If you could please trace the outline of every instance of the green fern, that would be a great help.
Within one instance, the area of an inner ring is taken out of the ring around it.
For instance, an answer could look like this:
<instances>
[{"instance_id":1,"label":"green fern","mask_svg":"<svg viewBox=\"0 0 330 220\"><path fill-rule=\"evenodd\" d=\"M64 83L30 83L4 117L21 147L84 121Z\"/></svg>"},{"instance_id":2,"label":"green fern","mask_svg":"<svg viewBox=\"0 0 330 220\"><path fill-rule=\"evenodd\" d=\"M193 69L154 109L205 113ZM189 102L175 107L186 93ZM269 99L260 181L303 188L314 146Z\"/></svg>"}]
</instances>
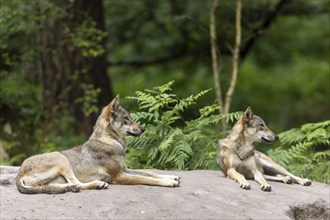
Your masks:
<instances>
[{"instance_id":1,"label":"green fern","mask_svg":"<svg viewBox=\"0 0 330 220\"><path fill-rule=\"evenodd\" d=\"M273 150L268 151L269 155L276 161L288 169L295 174L307 177L314 180L323 182L330 183L330 165L329 161L330 157L330 150L328 150L330 146L330 120L322 122L305 124L299 128L295 128L280 134L281 146Z\"/></svg>"},{"instance_id":2,"label":"green fern","mask_svg":"<svg viewBox=\"0 0 330 220\"><path fill-rule=\"evenodd\" d=\"M132 118L145 126L146 130L139 138L129 138L128 141L129 148L127 154L127 167L144 168L173 169L187 170L196 169L216 169L216 163L215 158L217 147L217 143L219 138L224 136L228 132L220 132L219 123L222 119L233 121L240 117L241 112L237 112L224 115L215 114L219 110L219 106L215 105L207 106L199 110L201 116L188 122L183 119L182 114L198 101L198 99L211 90L205 90L195 95L191 95L185 98L180 98L176 95L171 93L173 81L164 85L153 88L152 90L148 89L136 92L136 96L127 98L138 101L140 112L132 114Z\"/></svg>"}]
</instances>

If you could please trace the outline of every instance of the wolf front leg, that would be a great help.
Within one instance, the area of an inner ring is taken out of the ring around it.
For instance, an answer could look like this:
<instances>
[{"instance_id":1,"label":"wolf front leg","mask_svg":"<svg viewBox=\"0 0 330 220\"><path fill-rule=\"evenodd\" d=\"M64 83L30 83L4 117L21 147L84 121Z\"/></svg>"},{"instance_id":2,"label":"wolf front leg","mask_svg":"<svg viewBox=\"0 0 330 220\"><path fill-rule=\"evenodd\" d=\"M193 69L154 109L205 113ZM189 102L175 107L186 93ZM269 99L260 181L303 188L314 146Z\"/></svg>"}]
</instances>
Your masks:
<instances>
[{"instance_id":1,"label":"wolf front leg","mask_svg":"<svg viewBox=\"0 0 330 220\"><path fill-rule=\"evenodd\" d=\"M242 174L238 173L235 169L236 168L231 168L227 170L227 176L231 179L236 180L239 184L240 187L244 189L250 189L250 185Z\"/></svg>"},{"instance_id":2,"label":"wolf front leg","mask_svg":"<svg viewBox=\"0 0 330 220\"><path fill-rule=\"evenodd\" d=\"M118 175L114 180L113 182L114 184L133 185L149 185L156 186L173 187L177 187L179 186L179 182L178 180L168 179L160 179L148 176L139 175L126 173L127 172L123 172L119 174Z\"/></svg>"},{"instance_id":3,"label":"wolf front leg","mask_svg":"<svg viewBox=\"0 0 330 220\"><path fill-rule=\"evenodd\" d=\"M264 191L271 191L271 187L267 182L263 176L263 175L258 169L254 169L253 171L252 169L252 174L254 175L254 179L261 185L261 189Z\"/></svg>"},{"instance_id":4,"label":"wolf front leg","mask_svg":"<svg viewBox=\"0 0 330 220\"><path fill-rule=\"evenodd\" d=\"M179 177L175 175L163 175L150 172L146 171L134 170L129 169L125 169L124 173L125 172L128 173L128 174L144 176L151 177L159 179L171 179L176 181L180 181L180 177Z\"/></svg>"}]
</instances>

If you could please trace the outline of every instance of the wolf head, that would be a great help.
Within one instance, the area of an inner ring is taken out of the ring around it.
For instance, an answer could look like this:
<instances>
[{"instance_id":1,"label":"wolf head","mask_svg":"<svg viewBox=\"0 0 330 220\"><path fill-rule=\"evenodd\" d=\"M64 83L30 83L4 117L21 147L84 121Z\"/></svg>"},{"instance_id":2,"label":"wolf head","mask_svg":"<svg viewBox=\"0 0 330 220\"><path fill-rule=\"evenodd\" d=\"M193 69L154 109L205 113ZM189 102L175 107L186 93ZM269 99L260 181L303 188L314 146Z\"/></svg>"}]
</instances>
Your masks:
<instances>
[{"instance_id":1,"label":"wolf head","mask_svg":"<svg viewBox=\"0 0 330 220\"><path fill-rule=\"evenodd\" d=\"M279 139L279 137L268 128L263 120L258 116L254 115L250 107L248 107L241 117L241 123L243 124L244 128L244 136L249 140L252 142L262 142L269 143L269 144L273 143Z\"/></svg>"},{"instance_id":2,"label":"wolf head","mask_svg":"<svg viewBox=\"0 0 330 220\"><path fill-rule=\"evenodd\" d=\"M100 118L102 119L102 124L106 125L104 126L106 127L102 129L110 130L107 132L113 133L113 132L117 134L122 137L128 135L137 136L143 133L145 129L141 126L132 120L132 119L129 113L119 105L119 96L117 95L107 106L103 108Z\"/></svg>"}]
</instances>

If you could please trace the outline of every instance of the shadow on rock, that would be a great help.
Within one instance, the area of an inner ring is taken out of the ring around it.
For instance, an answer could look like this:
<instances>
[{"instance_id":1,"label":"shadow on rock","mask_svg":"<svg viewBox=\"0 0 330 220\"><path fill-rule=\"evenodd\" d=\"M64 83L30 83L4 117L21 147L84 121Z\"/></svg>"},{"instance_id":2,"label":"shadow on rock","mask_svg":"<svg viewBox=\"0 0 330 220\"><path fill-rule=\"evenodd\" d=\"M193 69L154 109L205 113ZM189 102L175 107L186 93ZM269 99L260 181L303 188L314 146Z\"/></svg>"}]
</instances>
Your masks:
<instances>
[{"instance_id":1,"label":"shadow on rock","mask_svg":"<svg viewBox=\"0 0 330 220\"><path fill-rule=\"evenodd\" d=\"M293 206L291 206L289 211L287 213L290 218L297 220L302 220L313 219L326 220L330 219L330 208L328 207L327 206L327 202L321 199L312 203L304 204L300 204Z\"/></svg>"}]
</instances>

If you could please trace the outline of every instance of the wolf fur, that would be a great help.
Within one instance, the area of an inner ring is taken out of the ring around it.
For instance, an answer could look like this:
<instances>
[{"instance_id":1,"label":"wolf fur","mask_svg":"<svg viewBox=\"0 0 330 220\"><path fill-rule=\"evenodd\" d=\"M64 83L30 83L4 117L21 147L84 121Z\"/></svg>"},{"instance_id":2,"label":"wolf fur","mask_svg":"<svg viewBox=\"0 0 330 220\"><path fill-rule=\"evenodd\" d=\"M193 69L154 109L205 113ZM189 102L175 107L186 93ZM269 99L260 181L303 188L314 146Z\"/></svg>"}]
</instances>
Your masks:
<instances>
[{"instance_id":1,"label":"wolf fur","mask_svg":"<svg viewBox=\"0 0 330 220\"><path fill-rule=\"evenodd\" d=\"M256 150L253 144L255 142L262 142L270 144L273 143L280 138L270 130L259 116L254 115L250 107L248 107L234 126L228 136L224 139L219 140L217 159L220 168L228 178L232 179L238 182L240 187L244 189L250 189L250 185L245 178L250 179L254 178L261 186L261 189L265 191L270 191L271 187L266 180L278 181L290 184L294 182L306 186L311 185L311 181L308 179L303 179L290 173L284 168L276 163L270 158L264 154Z\"/></svg>"},{"instance_id":2,"label":"wolf fur","mask_svg":"<svg viewBox=\"0 0 330 220\"><path fill-rule=\"evenodd\" d=\"M18 190L22 193L30 194L41 193L56 194L71 191L76 192L87 189L106 189L110 183L117 184L140 184L169 187L175 187L179 186L179 177L172 175L160 175L149 172L130 170L126 169L124 165L125 151L125 145L124 136L129 135L138 136L144 132L144 128L139 125L132 120L128 112L119 105L119 95L110 104L103 109L101 114L95 124L93 132L89 139L83 145L67 150L60 152L55 152L36 155L26 159L22 164L16 179L16 183Z\"/></svg>"}]
</instances>

